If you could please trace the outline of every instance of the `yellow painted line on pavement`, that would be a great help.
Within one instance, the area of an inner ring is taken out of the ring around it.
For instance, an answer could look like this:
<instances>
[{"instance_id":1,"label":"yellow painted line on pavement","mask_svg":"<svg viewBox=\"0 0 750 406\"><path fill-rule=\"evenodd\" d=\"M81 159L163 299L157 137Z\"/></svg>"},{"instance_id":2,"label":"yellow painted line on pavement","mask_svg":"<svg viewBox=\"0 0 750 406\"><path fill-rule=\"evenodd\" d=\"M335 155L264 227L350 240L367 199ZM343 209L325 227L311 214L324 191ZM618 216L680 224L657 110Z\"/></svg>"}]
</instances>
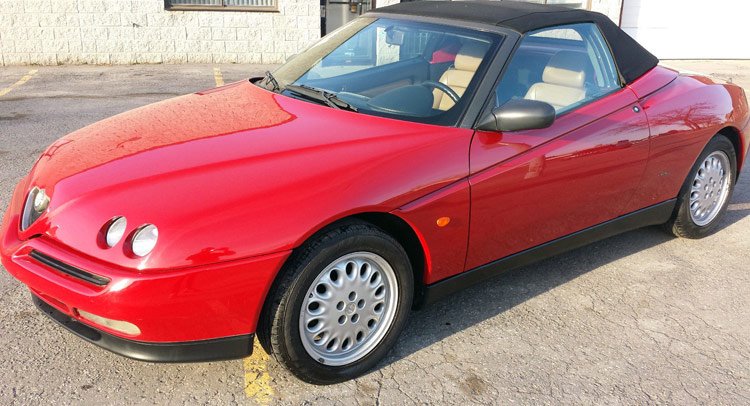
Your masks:
<instances>
[{"instance_id":1,"label":"yellow painted line on pavement","mask_svg":"<svg viewBox=\"0 0 750 406\"><path fill-rule=\"evenodd\" d=\"M216 67L214 69L214 76L215 82L217 87L224 86L224 81L222 73L220 68Z\"/></svg>"},{"instance_id":2,"label":"yellow painted line on pavement","mask_svg":"<svg viewBox=\"0 0 750 406\"><path fill-rule=\"evenodd\" d=\"M15 88L20 86L22 85L32 78L32 76L38 72L38 70L32 70L28 72L28 74L24 76L18 81L9 87L8 87L4 89L0 90L0 97L4 96Z\"/></svg>"},{"instance_id":3,"label":"yellow painted line on pavement","mask_svg":"<svg viewBox=\"0 0 750 406\"><path fill-rule=\"evenodd\" d=\"M264 405L270 404L274 394L274 391L271 385L271 377L268 372L267 367L268 356L256 340L252 355L243 359L245 375L244 379L246 397L257 404Z\"/></svg>"}]
</instances>

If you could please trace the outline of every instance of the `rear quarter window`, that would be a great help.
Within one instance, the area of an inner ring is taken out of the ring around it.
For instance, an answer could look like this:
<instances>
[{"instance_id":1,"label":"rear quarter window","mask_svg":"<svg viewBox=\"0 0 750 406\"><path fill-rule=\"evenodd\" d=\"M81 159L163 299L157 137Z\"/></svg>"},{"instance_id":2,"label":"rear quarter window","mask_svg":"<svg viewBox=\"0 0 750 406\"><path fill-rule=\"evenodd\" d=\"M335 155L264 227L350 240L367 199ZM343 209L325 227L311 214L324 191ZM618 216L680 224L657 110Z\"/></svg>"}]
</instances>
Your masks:
<instances>
[{"instance_id":1,"label":"rear quarter window","mask_svg":"<svg viewBox=\"0 0 750 406\"><path fill-rule=\"evenodd\" d=\"M496 90L496 107L514 98L522 98L543 101L552 104L559 115L605 96L621 88L618 74L608 46L597 26L591 22L543 29L526 34L511 60Z\"/></svg>"}]
</instances>

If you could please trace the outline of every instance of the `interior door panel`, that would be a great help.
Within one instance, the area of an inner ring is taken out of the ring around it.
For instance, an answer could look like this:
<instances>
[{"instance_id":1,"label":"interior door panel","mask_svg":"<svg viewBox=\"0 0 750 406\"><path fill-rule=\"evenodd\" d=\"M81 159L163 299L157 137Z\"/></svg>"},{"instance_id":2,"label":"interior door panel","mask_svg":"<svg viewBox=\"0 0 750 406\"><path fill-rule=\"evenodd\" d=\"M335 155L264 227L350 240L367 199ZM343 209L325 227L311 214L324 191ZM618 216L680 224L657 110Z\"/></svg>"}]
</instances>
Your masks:
<instances>
[{"instance_id":1,"label":"interior door panel","mask_svg":"<svg viewBox=\"0 0 750 406\"><path fill-rule=\"evenodd\" d=\"M472 204L469 246L466 269L470 269L564 236L622 215L628 201L641 180L649 155L649 130L647 118L638 105L635 95L627 88L558 118L550 128L514 133L477 132L472 140L470 160L471 173L470 177Z\"/></svg>"}]
</instances>

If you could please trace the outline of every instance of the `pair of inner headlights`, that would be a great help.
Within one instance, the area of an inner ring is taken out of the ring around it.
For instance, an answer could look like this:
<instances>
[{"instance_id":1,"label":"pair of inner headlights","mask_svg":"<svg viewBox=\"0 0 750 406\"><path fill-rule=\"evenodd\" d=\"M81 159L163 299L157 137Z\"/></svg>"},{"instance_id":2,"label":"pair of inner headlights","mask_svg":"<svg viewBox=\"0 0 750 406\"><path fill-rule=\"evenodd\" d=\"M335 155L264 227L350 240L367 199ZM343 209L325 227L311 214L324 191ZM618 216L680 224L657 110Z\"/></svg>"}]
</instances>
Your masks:
<instances>
[{"instance_id":1,"label":"pair of inner headlights","mask_svg":"<svg viewBox=\"0 0 750 406\"><path fill-rule=\"evenodd\" d=\"M151 252L155 246L158 238L158 229L153 224L144 224L136 229L130 240L130 248L133 253L138 256L144 256ZM106 245L113 248L122 238L126 232L127 224L126 217L120 216L111 220L105 234Z\"/></svg>"},{"instance_id":2,"label":"pair of inner headlights","mask_svg":"<svg viewBox=\"0 0 750 406\"><path fill-rule=\"evenodd\" d=\"M34 187L28 194L23 210L21 221L21 231L25 230L39 218L49 208L50 198L46 193L45 189ZM151 252L155 246L158 238L158 229L153 224L144 224L136 229L130 240L130 248L133 253L138 256L144 256ZM125 234L127 226L127 222L126 218L122 216L118 216L109 221L106 227L105 238L107 246L113 247L122 239Z\"/></svg>"}]
</instances>

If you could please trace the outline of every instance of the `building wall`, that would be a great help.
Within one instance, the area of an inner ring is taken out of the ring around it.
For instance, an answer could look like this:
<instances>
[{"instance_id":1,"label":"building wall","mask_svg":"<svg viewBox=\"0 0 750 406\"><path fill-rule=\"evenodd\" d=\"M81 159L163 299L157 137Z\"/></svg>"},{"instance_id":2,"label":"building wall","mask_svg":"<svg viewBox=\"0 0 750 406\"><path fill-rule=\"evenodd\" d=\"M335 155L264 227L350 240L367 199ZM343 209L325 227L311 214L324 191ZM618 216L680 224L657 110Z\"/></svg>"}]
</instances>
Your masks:
<instances>
[{"instance_id":1,"label":"building wall","mask_svg":"<svg viewBox=\"0 0 750 406\"><path fill-rule=\"evenodd\" d=\"M750 48L747 44L747 21L750 14L750 3L746 0L713 0L709 7L703 0L661 0L657 2L652 0L626 0L624 8L622 22L623 29L651 52L661 59L750 59Z\"/></svg>"},{"instance_id":2,"label":"building wall","mask_svg":"<svg viewBox=\"0 0 750 406\"><path fill-rule=\"evenodd\" d=\"M0 65L36 64L45 65L68 64L192 63L280 63L290 56L303 50L320 37L320 0L278 0L279 12L165 11L163 0L0 0ZM618 23L622 0L591 0L591 10L604 13ZM378 8L393 4L400 0L377 0ZM568 0L546 0L550 3ZM545 0L529 0L540 3Z\"/></svg>"},{"instance_id":3,"label":"building wall","mask_svg":"<svg viewBox=\"0 0 750 406\"><path fill-rule=\"evenodd\" d=\"M606 15L613 20L615 24L619 24L620 17L622 5L622 0L591 0L591 11L595 11Z\"/></svg>"},{"instance_id":4,"label":"building wall","mask_svg":"<svg viewBox=\"0 0 750 406\"><path fill-rule=\"evenodd\" d=\"M376 6L379 8L388 6L400 3L400 0L377 0L376 2Z\"/></svg>"},{"instance_id":5,"label":"building wall","mask_svg":"<svg viewBox=\"0 0 750 406\"><path fill-rule=\"evenodd\" d=\"M320 36L320 6L318 0L278 0L279 12L253 12L165 11L163 0L0 0L0 55L3 65L34 64L46 65L67 64L191 63L280 63L293 54L300 52Z\"/></svg>"}]
</instances>

